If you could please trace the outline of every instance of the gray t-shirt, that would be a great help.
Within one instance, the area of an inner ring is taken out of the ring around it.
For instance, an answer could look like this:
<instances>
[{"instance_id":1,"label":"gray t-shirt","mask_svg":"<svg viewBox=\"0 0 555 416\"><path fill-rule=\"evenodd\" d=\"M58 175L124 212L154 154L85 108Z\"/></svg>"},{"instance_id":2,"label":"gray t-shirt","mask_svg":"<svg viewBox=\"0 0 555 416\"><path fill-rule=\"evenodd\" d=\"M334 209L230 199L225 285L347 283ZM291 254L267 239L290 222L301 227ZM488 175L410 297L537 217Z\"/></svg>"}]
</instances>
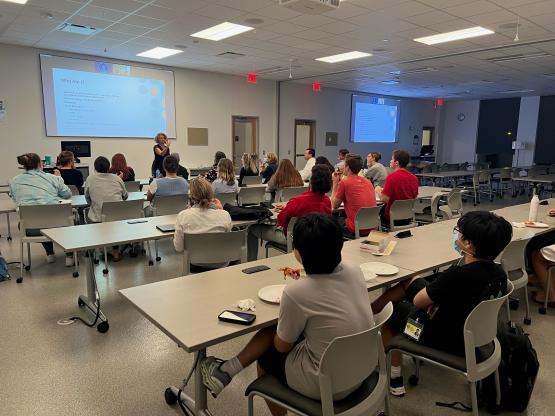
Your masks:
<instances>
[{"instance_id":1,"label":"gray t-shirt","mask_svg":"<svg viewBox=\"0 0 555 416\"><path fill-rule=\"evenodd\" d=\"M365 173L365 177L371 181L374 186L379 186L383 187L387 176L387 171L385 167L380 163L376 163L367 169Z\"/></svg>"},{"instance_id":2,"label":"gray t-shirt","mask_svg":"<svg viewBox=\"0 0 555 416\"><path fill-rule=\"evenodd\" d=\"M303 340L294 347L287 356L286 365L286 376L289 387L306 396L315 399L320 399L320 394L318 377L320 361L326 348L334 338L354 334L372 328L374 321L366 286L363 275L358 265L342 262L332 274L309 276L287 285L282 295L277 330L277 334L283 342L294 343L303 335ZM354 386L348 392L334 392L334 398L340 400L359 386Z\"/></svg>"},{"instance_id":3,"label":"gray t-shirt","mask_svg":"<svg viewBox=\"0 0 555 416\"><path fill-rule=\"evenodd\" d=\"M97 173L88 177L85 183L85 196L90 204L90 209L88 215L89 220L92 222L100 222L102 206L104 202L109 202L126 200L128 196L123 180L115 174L107 173Z\"/></svg>"}]
</instances>

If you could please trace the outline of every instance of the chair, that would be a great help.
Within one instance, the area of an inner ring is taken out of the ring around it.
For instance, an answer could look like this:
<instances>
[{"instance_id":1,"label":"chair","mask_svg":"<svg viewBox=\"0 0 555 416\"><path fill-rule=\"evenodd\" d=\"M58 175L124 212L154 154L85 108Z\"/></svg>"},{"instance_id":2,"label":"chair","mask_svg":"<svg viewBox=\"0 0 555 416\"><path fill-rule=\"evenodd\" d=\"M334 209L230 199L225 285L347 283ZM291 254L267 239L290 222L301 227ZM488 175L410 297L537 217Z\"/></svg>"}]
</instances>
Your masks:
<instances>
[{"instance_id":1,"label":"chair","mask_svg":"<svg viewBox=\"0 0 555 416\"><path fill-rule=\"evenodd\" d=\"M513 167L506 167L501 169L500 173L494 177L494 182L498 183L497 189L497 193L501 199L504 195L504 191L509 189L509 187L512 183L512 179Z\"/></svg>"},{"instance_id":2,"label":"chair","mask_svg":"<svg viewBox=\"0 0 555 416\"><path fill-rule=\"evenodd\" d=\"M439 209L447 219L457 218L461 216L463 212L462 193L461 189L456 188L451 190L447 196L447 205L443 205L439 206Z\"/></svg>"},{"instance_id":3,"label":"chair","mask_svg":"<svg viewBox=\"0 0 555 416\"><path fill-rule=\"evenodd\" d=\"M471 396L471 407L474 416L479 416L478 409L476 383L495 373L496 395L496 402L499 406L501 398L498 369L501 359L501 346L496 337L497 331L499 310L514 288L509 280L507 284L508 294L491 300L482 301L471 311L466 320L463 329L465 353L464 357L454 355L414 342L404 335L396 335L386 347L389 362L390 353L395 351L415 358L417 363L415 375L411 377L411 384L417 384L419 375L419 361L424 361L445 369L453 371L464 376L469 383ZM476 348L493 344L493 351L488 357L481 360L476 355Z\"/></svg>"},{"instance_id":4,"label":"chair","mask_svg":"<svg viewBox=\"0 0 555 416\"><path fill-rule=\"evenodd\" d=\"M272 248L284 254L291 253L293 250L293 232L294 226L297 220L296 216L289 219L287 230L286 239L286 244L282 244L272 241L268 241L265 245L266 254L266 258L270 257L269 256L269 248Z\"/></svg>"},{"instance_id":5,"label":"chair","mask_svg":"<svg viewBox=\"0 0 555 416\"><path fill-rule=\"evenodd\" d=\"M303 186L298 186L300 187L287 187L280 190L279 190L277 195L276 196L276 202L287 202L292 198L303 193L308 190L308 188Z\"/></svg>"},{"instance_id":6,"label":"chair","mask_svg":"<svg viewBox=\"0 0 555 416\"><path fill-rule=\"evenodd\" d=\"M243 187L239 189L238 196L238 205L240 206L248 204L255 204L257 205L265 200L265 187Z\"/></svg>"},{"instance_id":7,"label":"chair","mask_svg":"<svg viewBox=\"0 0 555 416\"><path fill-rule=\"evenodd\" d=\"M546 314L549 302L549 298L548 294L549 294L551 290L552 278L553 271L555 270L555 255L552 250L548 246L541 249L540 251L543 257L550 262L548 270L548 274L545 293L546 293L544 304L537 309L540 314Z\"/></svg>"},{"instance_id":8,"label":"chair","mask_svg":"<svg viewBox=\"0 0 555 416\"><path fill-rule=\"evenodd\" d=\"M442 220L443 214L439 214L439 206L440 198L445 194L441 192L436 192L429 201L430 201L430 214L423 213L416 216L417 222L422 223L431 223L436 222ZM443 213L443 211L440 212Z\"/></svg>"},{"instance_id":9,"label":"chair","mask_svg":"<svg viewBox=\"0 0 555 416\"><path fill-rule=\"evenodd\" d=\"M529 232L526 236L514 240L509 243L501 255L500 262L515 290L522 288L524 288L526 312L524 323L530 325L531 323L530 310L527 287L528 281L528 275L526 269L526 246L534 234ZM510 304L512 300L508 299L506 303L508 320L511 321L510 310ZM516 302L518 308L518 299Z\"/></svg>"},{"instance_id":10,"label":"chair","mask_svg":"<svg viewBox=\"0 0 555 416\"><path fill-rule=\"evenodd\" d=\"M493 196L491 184L491 176L489 172L477 172L472 175L472 182L471 189L473 193L474 201L474 207L480 202L480 194L485 194L489 195L490 201L493 201Z\"/></svg>"},{"instance_id":11,"label":"chair","mask_svg":"<svg viewBox=\"0 0 555 416\"><path fill-rule=\"evenodd\" d=\"M254 412L254 397L259 396L280 406L296 414L307 416L358 416L375 414L385 406L386 412L389 416L389 405L386 363L380 332L381 327L390 317L393 312L393 305L389 302L379 314L374 315L375 326L368 330L355 334L336 338L328 345L322 356L319 369L320 401L308 398L298 393L280 382L274 377L268 374L258 378L247 387L245 394L248 398L248 415L252 416ZM341 400L333 402L332 387L337 391L345 390L360 385L353 393Z\"/></svg>"},{"instance_id":12,"label":"chair","mask_svg":"<svg viewBox=\"0 0 555 416\"><path fill-rule=\"evenodd\" d=\"M354 224L355 232L355 239L360 238L360 230L374 229L381 230L380 211L381 207L365 207L359 209L355 218Z\"/></svg>"},{"instance_id":13,"label":"chair","mask_svg":"<svg viewBox=\"0 0 555 416\"><path fill-rule=\"evenodd\" d=\"M129 182L124 182L127 192L140 192L141 190L141 186L139 181L127 181Z\"/></svg>"},{"instance_id":14,"label":"chair","mask_svg":"<svg viewBox=\"0 0 555 416\"><path fill-rule=\"evenodd\" d=\"M415 215L414 210L415 199L411 199L407 200L398 200L393 202L390 209L390 231L394 231L413 228L417 226L415 219ZM395 221L402 221L405 220L410 220L409 224L403 225L395 225Z\"/></svg>"},{"instance_id":15,"label":"chair","mask_svg":"<svg viewBox=\"0 0 555 416\"><path fill-rule=\"evenodd\" d=\"M171 196L159 196L154 198L152 208L153 216L173 215L177 214L186 208L188 204L188 195L173 195ZM158 240L154 240L155 250L155 257L156 261L160 261L162 259L159 255L158 244Z\"/></svg>"},{"instance_id":16,"label":"chair","mask_svg":"<svg viewBox=\"0 0 555 416\"><path fill-rule=\"evenodd\" d=\"M38 236L27 236L27 230L36 229L42 229L64 227L74 225L74 219L71 204L54 204L50 205L23 205L19 207L21 237L20 244L20 275L15 281L20 284L23 280L23 268L30 271L31 265L30 243L35 243L50 242L51 240L44 235ZM77 252L73 252L74 257L75 267L73 276L78 278L78 259ZM24 244L27 245L28 266L24 266L23 259Z\"/></svg>"},{"instance_id":17,"label":"chair","mask_svg":"<svg viewBox=\"0 0 555 416\"><path fill-rule=\"evenodd\" d=\"M118 221L141 218L144 217L143 205L145 201L141 200L127 200L123 201L119 201L103 202L101 210L101 222L109 222ZM107 260L107 249L105 246L102 251L104 251L105 267L103 270L104 275L108 273ZM148 245L149 251L150 253L150 245ZM149 263L153 263L151 259Z\"/></svg>"},{"instance_id":18,"label":"chair","mask_svg":"<svg viewBox=\"0 0 555 416\"><path fill-rule=\"evenodd\" d=\"M79 189L74 185L67 185L70 190L72 194L72 196L80 195Z\"/></svg>"},{"instance_id":19,"label":"chair","mask_svg":"<svg viewBox=\"0 0 555 416\"><path fill-rule=\"evenodd\" d=\"M262 179L260 176L256 175L257 176L244 176L242 182L243 185L248 185L246 186L253 185L259 185L262 183Z\"/></svg>"},{"instance_id":20,"label":"chair","mask_svg":"<svg viewBox=\"0 0 555 416\"><path fill-rule=\"evenodd\" d=\"M228 203L235 206L237 205L237 193L233 192L229 193L216 193L215 196L216 199L220 200L222 206Z\"/></svg>"},{"instance_id":21,"label":"chair","mask_svg":"<svg viewBox=\"0 0 555 416\"><path fill-rule=\"evenodd\" d=\"M247 257L246 238L247 229L238 231L192 234L184 233L184 243L185 249L183 253L183 275L190 275L190 264L201 264L224 263L232 261L236 261L245 262Z\"/></svg>"}]
</instances>

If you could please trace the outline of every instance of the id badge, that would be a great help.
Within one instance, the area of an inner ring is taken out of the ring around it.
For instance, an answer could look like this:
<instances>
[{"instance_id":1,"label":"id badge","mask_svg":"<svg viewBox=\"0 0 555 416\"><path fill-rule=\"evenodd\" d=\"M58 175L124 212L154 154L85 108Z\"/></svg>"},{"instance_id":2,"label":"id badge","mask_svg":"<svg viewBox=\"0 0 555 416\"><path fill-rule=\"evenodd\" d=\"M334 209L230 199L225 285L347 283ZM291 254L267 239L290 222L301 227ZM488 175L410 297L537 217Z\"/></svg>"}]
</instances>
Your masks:
<instances>
[{"instance_id":1,"label":"id badge","mask_svg":"<svg viewBox=\"0 0 555 416\"><path fill-rule=\"evenodd\" d=\"M416 341L419 341L420 338L423 330L424 326L420 323L419 322L409 318L407 321L404 331L404 334Z\"/></svg>"}]
</instances>

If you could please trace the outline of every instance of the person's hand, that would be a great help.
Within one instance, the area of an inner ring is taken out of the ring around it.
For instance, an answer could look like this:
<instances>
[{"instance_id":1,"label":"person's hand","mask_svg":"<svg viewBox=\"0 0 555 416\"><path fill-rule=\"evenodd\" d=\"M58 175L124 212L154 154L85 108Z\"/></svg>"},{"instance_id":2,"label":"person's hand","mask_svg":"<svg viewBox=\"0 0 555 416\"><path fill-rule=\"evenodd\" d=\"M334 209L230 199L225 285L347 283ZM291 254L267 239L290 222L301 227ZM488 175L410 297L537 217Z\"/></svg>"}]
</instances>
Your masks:
<instances>
[{"instance_id":1,"label":"person's hand","mask_svg":"<svg viewBox=\"0 0 555 416\"><path fill-rule=\"evenodd\" d=\"M376 186L375 188L375 192L379 194L381 194L383 189L381 186Z\"/></svg>"},{"instance_id":2,"label":"person's hand","mask_svg":"<svg viewBox=\"0 0 555 416\"><path fill-rule=\"evenodd\" d=\"M335 171L332 176L332 179L335 186L341 179L342 173L338 171Z\"/></svg>"},{"instance_id":3,"label":"person's hand","mask_svg":"<svg viewBox=\"0 0 555 416\"><path fill-rule=\"evenodd\" d=\"M555 209L549 209L548 211L548 215L553 216L555 216Z\"/></svg>"},{"instance_id":4,"label":"person's hand","mask_svg":"<svg viewBox=\"0 0 555 416\"><path fill-rule=\"evenodd\" d=\"M117 174L117 176L121 178L122 180L124 176L124 175L122 171L119 171Z\"/></svg>"},{"instance_id":5,"label":"person's hand","mask_svg":"<svg viewBox=\"0 0 555 416\"><path fill-rule=\"evenodd\" d=\"M223 209L223 208L222 204L220 200L216 198L214 198L212 202L213 202L213 203L217 210L218 209Z\"/></svg>"},{"instance_id":6,"label":"person's hand","mask_svg":"<svg viewBox=\"0 0 555 416\"><path fill-rule=\"evenodd\" d=\"M54 169L54 171L53 172L55 176L57 176L61 177L61 173L58 169Z\"/></svg>"}]
</instances>

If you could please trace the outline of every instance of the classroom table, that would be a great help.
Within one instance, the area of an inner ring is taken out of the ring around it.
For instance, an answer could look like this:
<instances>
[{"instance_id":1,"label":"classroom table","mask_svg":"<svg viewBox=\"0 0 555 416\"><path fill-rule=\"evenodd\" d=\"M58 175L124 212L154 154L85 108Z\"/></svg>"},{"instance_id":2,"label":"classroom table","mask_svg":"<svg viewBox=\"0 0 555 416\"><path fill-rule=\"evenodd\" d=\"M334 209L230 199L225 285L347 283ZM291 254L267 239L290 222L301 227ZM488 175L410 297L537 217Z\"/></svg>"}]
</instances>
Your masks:
<instances>
[{"instance_id":1,"label":"classroom table","mask_svg":"<svg viewBox=\"0 0 555 416\"><path fill-rule=\"evenodd\" d=\"M11 230L10 217L10 213L15 212L16 212L16 206L12 199L10 198L0 198L0 215L2 214L6 214L6 216L8 232L7 240L12 241Z\"/></svg>"},{"instance_id":2,"label":"classroom table","mask_svg":"<svg viewBox=\"0 0 555 416\"><path fill-rule=\"evenodd\" d=\"M84 208L90 206L86 199L85 195L73 195L71 198L71 203L73 208ZM144 192L129 192L127 200L146 200L146 196ZM61 200L62 202L66 200Z\"/></svg>"}]
</instances>

